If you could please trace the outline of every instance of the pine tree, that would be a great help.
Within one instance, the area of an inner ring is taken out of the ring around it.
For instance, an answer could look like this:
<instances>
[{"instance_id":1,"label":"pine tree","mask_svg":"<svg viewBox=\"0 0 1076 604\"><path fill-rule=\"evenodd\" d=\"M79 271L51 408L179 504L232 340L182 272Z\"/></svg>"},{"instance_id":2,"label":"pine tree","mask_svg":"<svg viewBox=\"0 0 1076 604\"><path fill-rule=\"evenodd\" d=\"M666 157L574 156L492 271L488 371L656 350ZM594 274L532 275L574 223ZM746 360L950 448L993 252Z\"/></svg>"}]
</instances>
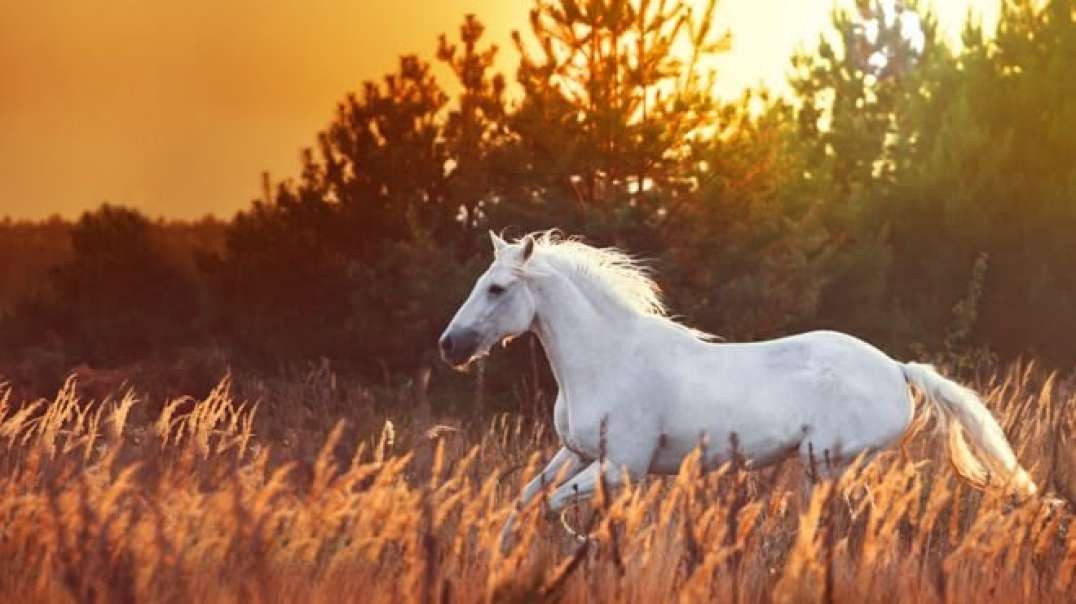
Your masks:
<instances>
[{"instance_id":1,"label":"pine tree","mask_svg":"<svg viewBox=\"0 0 1076 604\"><path fill-rule=\"evenodd\" d=\"M1026 0L1004 2L995 38L990 38L973 22L965 28L962 51L949 60L932 60L909 99L899 127L894 166L899 175L889 202L901 211L893 216L893 244L900 262L892 286L906 292L912 312L925 318L930 332L946 332L946 310L961 296L968 279L968 268L982 252L991 257L977 322L969 337L970 343L989 342L1007 355L1031 351L1052 360L1070 354L1055 334L1075 330L1076 276L1070 266L1076 250L1072 234L1076 224L1076 155L1071 152L1076 125L1076 82L1069 72L1076 57L1076 1L1052 0L1043 4Z\"/></svg>"},{"instance_id":2,"label":"pine tree","mask_svg":"<svg viewBox=\"0 0 1076 604\"><path fill-rule=\"evenodd\" d=\"M496 220L526 227L549 225L548 213L559 217L565 229L588 232L599 241L635 242L653 249L652 235L628 232L659 228L679 200L698 186L692 172L700 154L692 141L717 125L717 106L712 95L713 79L702 74L699 65L728 46L728 36L713 31L714 1L699 9L677 2L642 0L594 0L589 2L538 0L530 14L530 37L515 31L514 40L521 57L517 75L524 97L508 122L519 143L506 151L502 165L515 165L514 186L501 195L517 202L506 206Z\"/></svg>"}]
</instances>

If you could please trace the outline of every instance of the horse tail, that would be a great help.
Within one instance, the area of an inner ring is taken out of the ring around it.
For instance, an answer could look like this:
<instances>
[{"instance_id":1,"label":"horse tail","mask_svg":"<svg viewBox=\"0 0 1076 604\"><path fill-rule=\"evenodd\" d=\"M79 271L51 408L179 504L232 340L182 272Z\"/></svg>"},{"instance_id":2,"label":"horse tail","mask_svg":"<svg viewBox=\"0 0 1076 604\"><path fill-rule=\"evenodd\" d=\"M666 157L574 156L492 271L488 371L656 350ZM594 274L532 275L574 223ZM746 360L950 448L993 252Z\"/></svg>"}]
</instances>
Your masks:
<instances>
[{"instance_id":1,"label":"horse tail","mask_svg":"<svg viewBox=\"0 0 1076 604\"><path fill-rule=\"evenodd\" d=\"M938 412L942 427L948 429L950 460L957 474L976 487L983 488L999 482L991 479L1001 477L1000 483L1026 495L1035 495L1037 487L1026 471L1019 463L1002 429L975 392L939 374L931 364L907 363L901 365L906 381L921 391ZM967 445L970 439L974 451Z\"/></svg>"}]
</instances>

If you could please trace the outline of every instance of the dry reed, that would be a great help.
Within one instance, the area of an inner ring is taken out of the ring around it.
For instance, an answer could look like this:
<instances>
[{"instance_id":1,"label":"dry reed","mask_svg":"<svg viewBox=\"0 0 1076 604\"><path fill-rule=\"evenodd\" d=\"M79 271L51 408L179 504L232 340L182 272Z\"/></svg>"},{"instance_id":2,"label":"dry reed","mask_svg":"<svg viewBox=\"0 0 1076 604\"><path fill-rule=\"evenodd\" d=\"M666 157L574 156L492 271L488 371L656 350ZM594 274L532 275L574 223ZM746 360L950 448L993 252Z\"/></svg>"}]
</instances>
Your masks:
<instances>
[{"instance_id":1,"label":"dry reed","mask_svg":"<svg viewBox=\"0 0 1076 604\"><path fill-rule=\"evenodd\" d=\"M260 435L272 418L257 418L257 407L236 401L228 378L204 398L171 400L155 418L132 422L140 403L133 391L99 403L80 401L77 385L70 379L52 400L14 404L9 393L0 393L0 597L12 601L278 601L443 602L548 600L573 602L818 601L1069 601L1076 592L1076 543L1069 511L1040 499L1018 502L968 488L949 470L939 438L926 429L907 444L908 458L891 451L803 494L805 469L794 462L752 473L735 464L702 473L697 455L688 459L677 477L652 478L600 496L565 517L575 528L591 527L592 540L578 544L536 504L521 511L514 548L504 553L494 545L515 493L555 446L547 430L520 417L500 415L482 427L419 425L402 416L362 427L324 416L324 436L303 456L301 448ZM1076 392L1052 377L1015 365L978 385L1038 483L1071 498Z\"/></svg>"}]
</instances>

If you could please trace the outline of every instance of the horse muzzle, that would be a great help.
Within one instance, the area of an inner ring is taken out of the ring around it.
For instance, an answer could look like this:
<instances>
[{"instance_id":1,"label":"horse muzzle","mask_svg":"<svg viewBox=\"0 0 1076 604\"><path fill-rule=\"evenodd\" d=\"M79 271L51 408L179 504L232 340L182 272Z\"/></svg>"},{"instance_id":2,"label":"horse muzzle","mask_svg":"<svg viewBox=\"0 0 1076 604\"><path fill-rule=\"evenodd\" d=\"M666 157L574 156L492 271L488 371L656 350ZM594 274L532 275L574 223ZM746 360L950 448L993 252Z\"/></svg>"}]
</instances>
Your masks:
<instances>
[{"instance_id":1,"label":"horse muzzle","mask_svg":"<svg viewBox=\"0 0 1076 604\"><path fill-rule=\"evenodd\" d=\"M464 328L458 328L445 331L439 341L439 346L442 359L447 363L455 367L465 366L477 352L480 340L478 332L472 329Z\"/></svg>"}]
</instances>

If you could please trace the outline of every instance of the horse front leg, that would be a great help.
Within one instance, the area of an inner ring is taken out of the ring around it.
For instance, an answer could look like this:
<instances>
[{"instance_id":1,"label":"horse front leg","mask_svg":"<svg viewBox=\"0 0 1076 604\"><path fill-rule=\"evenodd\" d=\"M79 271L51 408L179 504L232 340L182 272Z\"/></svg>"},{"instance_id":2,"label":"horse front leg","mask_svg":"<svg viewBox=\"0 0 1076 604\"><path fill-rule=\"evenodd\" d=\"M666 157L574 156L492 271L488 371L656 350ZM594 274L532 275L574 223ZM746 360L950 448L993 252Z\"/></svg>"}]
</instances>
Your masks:
<instances>
[{"instance_id":1,"label":"horse front leg","mask_svg":"<svg viewBox=\"0 0 1076 604\"><path fill-rule=\"evenodd\" d=\"M605 454L602 459L593 461L569 480L558 486L549 499L547 512L552 517L557 517L567 505L579 501L588 501L599 488L599 482L610 491L614 490L633 479L641 479L649 472L662 439L660 434L640 429L635 425L609 426L604 418L597 432L601 436L597 439ZM608 438L609 434L618 438Z\"/></svg>"},{"instance_id":2,"label":"horse front leg","mask_svg":"<svg viewBox=\"0 0 1076 604\"><path fill-rule=\"evenodd\" d=\"M604 481L604 487L611 490L621 486L631 478L640 478L645 474L645 470L618 465L610 461L594 461L574 477L557 488L550 497L547 511L550 517L555 518L570 504L581 501L588 501L598 489L599 480ZM585 539L585 536L576 535L577 538Z\"/></svg>"},{"instance_id":3,"label":"horse front leg","mask_svg":"<svg viewBox=\"0 0 1076 604\"><path fill-rule=\"evenodd\" d=\"M587 465L588 461L562 446L542 471L531 480L524 488L514 510L510 514L500 534L500 546L503 552L508 549L518 511L528 504L548 485L556 486L575 477Z\"/></svg>"}]
</instances>

